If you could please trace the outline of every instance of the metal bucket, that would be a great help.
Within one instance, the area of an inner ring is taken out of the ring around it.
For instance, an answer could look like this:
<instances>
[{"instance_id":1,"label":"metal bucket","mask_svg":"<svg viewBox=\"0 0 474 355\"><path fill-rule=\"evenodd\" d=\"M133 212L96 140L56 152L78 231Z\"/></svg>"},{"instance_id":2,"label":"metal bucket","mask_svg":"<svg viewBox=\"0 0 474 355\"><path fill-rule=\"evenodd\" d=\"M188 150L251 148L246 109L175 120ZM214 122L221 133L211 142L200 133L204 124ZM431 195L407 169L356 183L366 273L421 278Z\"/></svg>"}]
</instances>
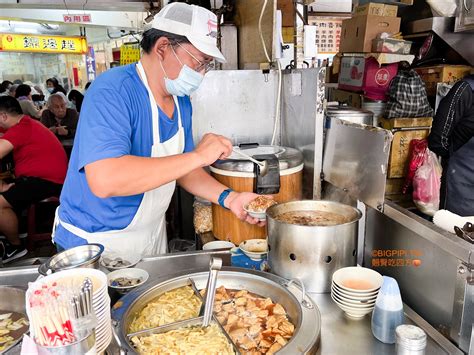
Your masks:
<instances>
[{"instance_id":1,"label":"metal bucket","mask_svg":"<svg viewBox=\"0 0 474 355\"><path fill-rule=\"evenodd\" d=\"M347 106L328 106L326 113L326 117L332 117L358 124L373 125L374 123L374 116L373 112L365 110L355 108Z\"/></svg>"},{"instance_id":2,"label":"metal bucket","mask_svg":"<svg viewBox=\"0 0 474 355\"><path fill-rule=\"evenodd\" d=\"M97 353L96 348L96 343L95 332L93 331L81 339L68 345L49 347L38 345L36 346L40 349L38 353L41 355L48 355L46 354L57 355L82 354L89 355L94 355Z\"/></svg>"},{"instance_id":3,"label":"metal bucket","mask_svg":"<svg viewBox=\"0 0 474 355\"><path fill-rule=\"evenodd\" d=\"M100 265L100 258L105 248L100 244L88 244L75 247L56 254L38 268L39 273L44 276L58 271L76 268L88 268L99 269Z\"/></svg>"},{"instance_id":4,"label":"metal bucket","mask_svg":"<svg viewBox=\"0 0 474 355\"><path fill-rule=\"evenodd\" d=\"M267 210L268 242L269 249L268 260L272 272L287 279L298 279L303 282L308 292L322 293L330 292L332 274L339 268L356 265L358 222L362 215L358 209L344 204L328 201L309 201L296 201L275 205ZM344 216L348 222L331 226L308 226L285 223L275 219L278 215L292 211L323 211L332 212Z\"/></svg>"}]
</instances>

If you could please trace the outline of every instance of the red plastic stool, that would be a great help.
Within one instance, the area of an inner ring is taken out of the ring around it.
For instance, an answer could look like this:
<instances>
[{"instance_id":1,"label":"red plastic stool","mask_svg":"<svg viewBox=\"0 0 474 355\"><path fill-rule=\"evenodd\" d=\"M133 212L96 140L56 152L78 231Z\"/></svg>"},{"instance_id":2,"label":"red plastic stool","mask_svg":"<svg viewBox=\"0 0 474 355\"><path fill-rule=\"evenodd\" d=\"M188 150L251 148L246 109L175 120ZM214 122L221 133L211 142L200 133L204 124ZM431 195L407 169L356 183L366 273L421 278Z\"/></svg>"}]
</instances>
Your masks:
<instances>
[{"instance_id":1,"label":"red plastic stool","mask_svg":"<svg viewBox=\"0 0 474 355\"><path fill-rule=\"evenodd\" d=\"M53 196L32 204L31 204L28 210L27 215L27 247L28 251L32 251L35 249L36 243L40 242L51 241L51 233L54 221L54 211L59 205L59 198L54 196ZM42 209L48 207L53 210L53 213L48 215L47 218L46 223L49 228L47 232L39 231L37 218L38 212Z\"/></svg>"}]
</instances>

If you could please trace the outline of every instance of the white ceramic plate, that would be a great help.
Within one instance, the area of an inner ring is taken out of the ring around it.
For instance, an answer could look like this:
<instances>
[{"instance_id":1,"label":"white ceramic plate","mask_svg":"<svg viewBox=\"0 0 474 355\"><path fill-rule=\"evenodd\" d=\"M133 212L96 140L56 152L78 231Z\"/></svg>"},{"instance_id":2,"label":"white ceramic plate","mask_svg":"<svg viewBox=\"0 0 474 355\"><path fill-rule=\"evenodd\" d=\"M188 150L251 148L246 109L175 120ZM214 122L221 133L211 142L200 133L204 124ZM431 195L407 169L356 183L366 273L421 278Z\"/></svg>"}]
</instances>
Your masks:
<instances>
[{"instance_id":1,"label":"white ceramic plate","mask_svg":"<svg viewBox=\"0 0 474 355\"><path fill-rule=\"evenodd\" d=\"M346 267L338 270L333 274L332 279L335 284L340 288L347 291L360 294L361 293L365 294L376 291L380 288L383 282L383 278L381 274L371 269L362 267ZM348 287L344 285L344 282L355 282L359 281L366 283L371 286L366 289L357 289Z\"/></svg>"}]
</instances>

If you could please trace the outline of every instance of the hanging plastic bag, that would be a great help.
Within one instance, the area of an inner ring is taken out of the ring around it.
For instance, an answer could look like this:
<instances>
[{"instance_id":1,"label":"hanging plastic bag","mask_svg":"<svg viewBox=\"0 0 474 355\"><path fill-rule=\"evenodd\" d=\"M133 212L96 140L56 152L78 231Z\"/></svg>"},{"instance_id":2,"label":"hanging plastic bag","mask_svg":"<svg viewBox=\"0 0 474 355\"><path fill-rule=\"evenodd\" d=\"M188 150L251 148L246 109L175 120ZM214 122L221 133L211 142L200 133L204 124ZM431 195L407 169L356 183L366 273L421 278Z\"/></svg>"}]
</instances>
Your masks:
<instances>
[{"instance_id":1,"label":"hanging plastic bag","mask_svg":"<svg viewBox=\"0 0 474 355\"><path fill-rule=\"evenodd\" d=\"M410 187L412 187L413 179L417 170L423 163L425 159L426 154L428 151L428 144L427 139L412 139L410 142L409 153L410 151L410 157L407 174L405 180L404 187L403 185L402 193L405 194L409 191Z\"/></svg>"},{"instance_id":2,"label":"hanging plastic bag","mask_svg":"<svg viewBox=\"0 0 474 355\"><path fill-rule=\"evenodd\" d=\"M433 216L435 212L439 210L440 191L442 168L435 154L428 149L427 148L423 164L416 171L413 181L413 200L418 209L422 212L427 215Z\"/></svg>"},{"instance_id":3,"label":"hanging plastic bag","mask_svg":"<svg viewBox=\"0 0 474 355\"><path fill-rule=\"evenodd\" d=\"M436 15L443 17L452 17L456 15L456 13L457 5L456 0L445 0L441 1L437 0L427 0L427 2Z\"/></svg>"}]
</instances>

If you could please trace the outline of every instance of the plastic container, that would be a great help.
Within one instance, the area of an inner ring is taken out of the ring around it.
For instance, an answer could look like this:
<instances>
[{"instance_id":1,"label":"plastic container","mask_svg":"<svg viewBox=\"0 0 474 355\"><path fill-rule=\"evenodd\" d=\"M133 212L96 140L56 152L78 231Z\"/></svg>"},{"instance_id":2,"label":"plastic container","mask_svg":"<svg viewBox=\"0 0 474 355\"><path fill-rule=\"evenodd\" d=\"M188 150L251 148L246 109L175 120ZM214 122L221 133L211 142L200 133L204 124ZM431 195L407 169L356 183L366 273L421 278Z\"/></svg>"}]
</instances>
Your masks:
<instances>
[{"instance_id":1,"label":"plastic container","mask_svg":"<svg viewBox=\"0 0 474 355\"><path fill-rule=\"evenodd\" d=\"M396 351L397 355L424 355L427 343L427 337L425 332L420 328L416 326L412 325L401 325L396 328Z\"/></svg>"},{"instance_id":2,"label":"plastic container","mask_svg":"<svg viewBox=\"0 0 474 355\"><path fill-rule=\"evenodd\" d=\"M195 231L196 233L200 234L212 231L213 224L212 213L212 206L211 202L201 199L196 198L193 207L194 209L193 220Z\"/></svg>"},{"instance_id":3,"label":"plastic container","mask_svg":"<svg viewBox=\"0 0 474 355\"><path fill-rule=\"evenodd\" d=\"M384 281L377 297L374 310L372 316L371 326L373 335L381 342L389 344L394 344L396 341L396 328L403 323L404 318L403 305L398 285L395 279L385 276L383 276Z\"/></svg>"}]
</instances>

